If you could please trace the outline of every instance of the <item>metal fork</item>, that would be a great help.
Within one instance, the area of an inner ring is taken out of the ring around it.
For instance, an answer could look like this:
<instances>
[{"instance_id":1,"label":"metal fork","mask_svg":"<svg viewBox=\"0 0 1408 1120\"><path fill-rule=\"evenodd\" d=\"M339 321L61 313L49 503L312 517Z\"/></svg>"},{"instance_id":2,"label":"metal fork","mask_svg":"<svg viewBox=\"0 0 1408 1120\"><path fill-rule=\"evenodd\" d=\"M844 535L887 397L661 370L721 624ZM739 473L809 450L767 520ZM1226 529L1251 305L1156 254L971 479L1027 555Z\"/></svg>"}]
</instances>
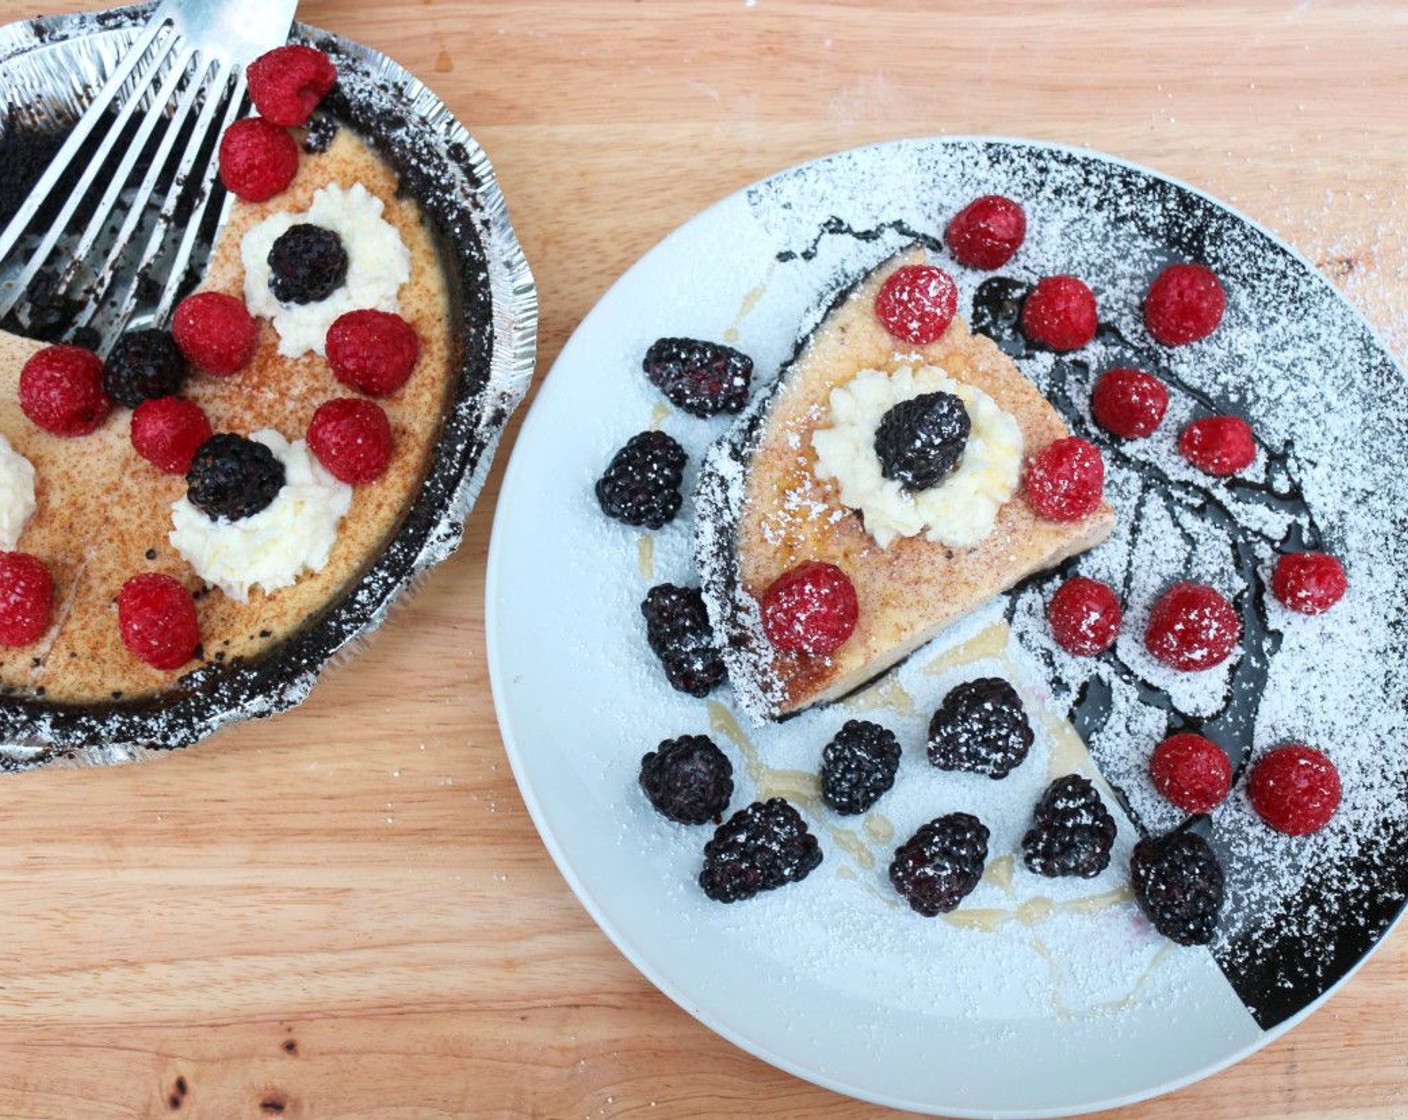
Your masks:
<instances>
[{"instance_id":1,"label":"metal fork","mask_svg":"<svg viewBox=\"0 0 1408 1120\"><path fill-rule=\"evenodd\" d=\"M0 237L0 320L13 314L22 328L33 328L37 312L58 307L67 309L58 338L92 340L103 354L128 324L164 324L188 279L197 243L210 244L228 210L229 199L216 184L218 140L246 103L245 65L286 40L298 0L164 0L150 17ZM224 199L214 224L206 221L215 198Z\"/></svg>"}]
</instances>

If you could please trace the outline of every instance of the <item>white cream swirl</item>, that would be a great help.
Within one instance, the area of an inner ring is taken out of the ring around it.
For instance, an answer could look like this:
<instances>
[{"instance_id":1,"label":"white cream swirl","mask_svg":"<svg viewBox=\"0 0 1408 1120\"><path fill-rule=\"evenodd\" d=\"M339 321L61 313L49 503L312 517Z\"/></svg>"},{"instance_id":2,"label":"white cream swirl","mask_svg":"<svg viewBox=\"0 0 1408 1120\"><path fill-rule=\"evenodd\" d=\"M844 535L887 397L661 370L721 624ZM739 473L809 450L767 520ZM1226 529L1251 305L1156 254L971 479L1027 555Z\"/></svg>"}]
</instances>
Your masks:
<instances>
[{"instance_id":1,"label":"white cream swirl","mask_svg":"<svg viewBox=\"0 0 1408 1120\"><path fill-rule=\"evenodd\" d=\"M7 551L15 549L23 530L36 509L34 468L29 461L15 450L4 436L0 434L0 547Z\"/></svg>"}]
</instances>

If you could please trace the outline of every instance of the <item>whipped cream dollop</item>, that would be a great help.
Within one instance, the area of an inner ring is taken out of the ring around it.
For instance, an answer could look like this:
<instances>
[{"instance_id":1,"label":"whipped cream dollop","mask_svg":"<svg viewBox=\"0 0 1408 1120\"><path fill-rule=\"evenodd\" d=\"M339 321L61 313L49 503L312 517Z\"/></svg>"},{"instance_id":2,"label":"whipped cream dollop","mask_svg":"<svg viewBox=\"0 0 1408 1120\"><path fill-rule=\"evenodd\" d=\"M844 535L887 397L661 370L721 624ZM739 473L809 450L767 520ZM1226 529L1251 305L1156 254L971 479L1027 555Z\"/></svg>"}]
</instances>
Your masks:
<instances>
[{"instance_id":1,"label":"whipped cream dollop","mask_svg":"<svg viewBox=\"0 0 1408 1120\"><path fill-rule=\"evenodd\" d=\"M952 379L940 367L902 365L891 373L867 368L829 393L831 427L813 432L817 478L836 481L841 503L862 513L867 531L883 549L899 538L924 534L929 540L951 547L969 547L992 533L998 509L1013 496L1019 483L1024 441L1016 420L980 389ZM885 414L898 403L931 392L951 393L962 401L971 422L971 431L958 466L938 485L909 493L895 480L885 478L874 445L877 428Z\"/></svg>"},{"instance_id":2,"label":"whipped cream dollop","mask_svg":"<svg viewBox=\"0 0 1408 1120\"><path fill-rule=\"evenodd\" d=\"M292 585L305 570L320 571L326 566L342 519L351 507L353 487L334 478L315 461L303 439L290 444L278 431L263 429L249 438L266 446L285 465L286 481L271 504L252 516L236 520L212 519L183 496L172 504L173 529L167 539L205 581L219 587L234 600L246 601L250 588L257 586L268 592Z\"/></svg>"},{"instance_id":3,"label":"whipped cream dollop","mask_svg":"<svg viewBox=\"0 0 1408 1120\"><path fill-rule=\"evenodd\" d=\"M398 289L410 279L411 255L397 229L383 218L384 203L358 182L347 189L333 183L317 190L307 211L276 213L247 231L241 241L241 255L245 271L245 302L253 314L270 319L279 335L279 353L293 359L310 351L323 355L327 330L334 320L346 312L362 308L399 313ZM309 223L338 233L349 260L345 282L324 299L304 304L281 304L270 291L268 255L275 241L294 224Z\"/></svg>"},{"instance_id":4,"label":"whipped cream dollop","mask_svg":"<svg viewBox=\"0 0 1408 1120\"><path fill-rule=\"evenodd\" d=\"M0 434L0 547L7 551L15 549L21 534L36 508L34 483L35 473L32 464L14 449L4 436Z\"/></svg>"}]
</instances>

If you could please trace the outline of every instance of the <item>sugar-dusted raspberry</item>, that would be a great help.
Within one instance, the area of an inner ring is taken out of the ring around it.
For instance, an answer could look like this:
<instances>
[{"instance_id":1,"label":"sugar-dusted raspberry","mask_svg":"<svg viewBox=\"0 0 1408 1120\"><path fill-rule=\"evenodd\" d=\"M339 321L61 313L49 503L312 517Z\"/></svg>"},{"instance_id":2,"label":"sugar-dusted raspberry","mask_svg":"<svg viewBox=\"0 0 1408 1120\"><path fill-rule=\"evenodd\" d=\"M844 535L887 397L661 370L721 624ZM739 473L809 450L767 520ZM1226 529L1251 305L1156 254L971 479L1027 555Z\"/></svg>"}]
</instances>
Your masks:
<instances>
[{"instance_id":1,"label":"sugar-dusted raspberry","mask_svg":"<svg viewBox=\"0 0 1408 1120\"><path fill-rule=\"evenodd\" d=\"M234 122L223 135L219 147L219 170L221 179L227 189L242 199L252 202L266 201L285 190L292 182L297 173L299 158L298 147L292 136L285 130L259 117L251 117Z\"/></svg>"},{"instance_id":2,"label":"sugar-dusted raspberry","mask_svg":"<svg viewBox=\"0 0 1408 1120\"><path fill-rule=\"evenodd\" d=\"M961 264L974 269L991 270L1000 268L1010 260L1025 239L1026 219L1022 207L1012 199L999 195L985 195L968 204L951 219L945 231L945 241L954 258Z\"/></svg>"},{"instance_id":3,"label":"sugar-dusted raspberry","mask_svg":"<svg viewBox=\"0 0 1408 1120\"><path fill-rule=\"evenodd\" d=\"M1251 429L1245 420L1235 416L1215 416L1192 421L1184 429L1179 438L1179 450L1190 463L1210 475L1223 477L1238 473L1251 465L1256 458L1256 443Z\"/></svg>"},{"instance_id":4,"label":"sugar-dusted raspberry","mask_svg":"<svg viewBox=\"0 0 1408 1120\"><path fill-rule=\"evenodd\" d=\"M420 342L414 328L397 314L373 310L355 310L341 315L329 328L326 340L326 357L337 379L352 388L373 397L385 397L399 390L410 377L419 356Z\"/></svg>"},{"instance_id":5,"label":"sugar-dusted raspberry","mask_svg":"<svg viewBox=\"0 0 1408 1120\"><path fill-rule=\"evenodd\" d=\"M308 446L321 465L340 481L354 485L371 482L383 474L389 462L392 449L392 434L388 419L381 406L372 401L349 398L337 398L324 403L315 411L307 431Z\"/></svg>"},{"instance_id":6,"label":"sugar-dusted raspberry","mask_svg":"<svg viewBox=\"0 0 1408 1120\"><path fill-rule=\"evenodd\" d=\"M1074 655L1089 656L1105 651L1113 644L1121 628L1122 614L1118 597L1108 584L1085 577L1078 576L1069 580L1058 589L1048 605L1047 614L1054 638L1061 647Z\"/></svg>"},{"instance_id":7,"label":"sugar-dusted raspberry","mask_svg":"<svg viewBox=\"0 0 1408 1120\"><path fill-rule=\"evenodd\" d=\"M260 115L273 124L285 127L302 127L337 80L337 69L326 54L316 49L302 44L290 44L270 50L251 63L246 72L250 97Z\"/></svg>"},{"instance_id":8,"label":"sugar-dusted raspberry","mask_svg":"<svg viewBox=\"0 0 1408 1120\"><path fill-rule=\"evenodd\" d=\"M1340 802L1342 793L1340 776L1333 762L1320 751L1300 744L1290 744L1272 750L1255 763L1248 779L1247 792L1254 810L1271 827L1288 835L1299 836L1315 832L1329 822Z\"/></svg>"},{"instance_id":9,"label":"sugar-dusted raspberry","mask_svg":"<svg viewBox=\"0 0 1408 1120\"><path fill-rule=\"evenodd\" d=\"M1281 555L1278 559L1272 576L1272 590L1278 601L1291 610L1310 615L1322 613L1338 602L1347 590L1347 578L1342 564L1335 557L1319 552L1304 552Z\"/></svg>"},{"instance_id":10,"label":"sugar-dusted raspberry","mask_svg":"<svg viewBox=\"0 0 1408 1120\"><path fill-rule=\"evenodd\" d=\"M1084 346L1093 340L1098 324L1096 300L1090 288L1076 276L1056 275L1041 279L1024 301L1021 313L1021 330L1029 341L1059 352L1071 351Z\"/></svg>"},{"instance_id":11,"label":"sugar-dusted raspberry","mask_svg":"<svg viewBox=\"0 0 1408 1120\"><path fill-rule=\"evenodd\" d=\"M200 406L187 399L170 396L143 400L132 413L130 437L133 446L139 455L163 471L184 476L189 469L196 450L213 435L212 426Z\"/></svg>"},{"instance_id":12,"label":"sugar-dusted raspberry","mask_svg":"<svg viewBox=\"0 0 1408 1120\"><path fill-rule=\"evenodd\" d=\"M1100 451L1091 443L1078 437L1068 437L1049 444L1032 458L1027 467L1024 484L1028 502L1039 516L1047 520L1062 522L1074 522L1089 516L1098 509L1103 496L1104 464Z\"/></svg>"},{"instance_id":13,"label":"sugar-dusted raspberry","mask_svg":"<svg viewBox=\"0 0 1408 1120\"><path fill-rule=\"evenodd\" d=\"M1150 776L1156 789L1173 804L1189 813L1207 813L1223 801L1230 789L1233 777L1233 770L1227 754L1215 743L1201 735L1186 732L1169 736L1155 748L1149 763Z\"/></svg>"},{"instance_id":14,"label":"sugar-dusted raspberry","mask_svg":"<svg viewBox=\"0 0 1408 1120\"><path fill-rule=\"evenodd\" d=\"M858 617L858 604L854 586L846 573L832 564L807 560L779 576L765 591L762 601L763 626L768 640L780 649L809 654L830 654L842 645L854 631Z\"/></svg>"},{"instance_id":15,"label":"sugar-dusted raspberry","mask_svg":"<svg viewBox=\"0 0 1408 1120\"><path fill-rule=\"evenodd\" d=\"M126 580L117 598L119 631L124 645L140 660L158 669L169 670L178 668L193 659L201 639L195 605L190 592L174 578L160 573L145 573Z\"/></svg>"},{"instance_id":16,"label":"sugar-dusted raspberry","mask_svg":"<svg viewBox=\"0 0 1408 1120\"><path fill-rule=\"evenodd\" d=\"M53 594L53 580L45 564L32 554L13 551L0 551L0 646L14 648L30 645L49 629Z\"/></svg>"},{"instance_id":17,"label":"sugar-dusted raspberry","mask_svg":"<svg viewBox=\"0 0 1408 1120\"><path fill-rule=\"evenodd\" d=\"M190 364L207 373L222 376L235 373L249 362L255 350L258 330L257 323L241 299L225 293L206 291L193 294L179 304L173 317L172 332L175 342Z\"/></svg>"},{"instance_id":18,"label":"sugar-dusted raspberry","mask_svg":"<svg viewBox=\"0 0 1408 1120\"><path fill-rule=\"evenodd\" d=\"M1115 368L1101 375L1093 390L1091 401L1092 414L1097 423L1110 432L1125 439L1143 438L1153 433L1162 421L1169 405L1169 395L1166 386L1156 377L1144 371L1130 368Z\"/></svg>"},{"instance_id":19,"label":"sugar-dusted raspberry","mask_svg":"<svg viewBox=\"0 0 1408 1120\"><path fill-rule=\"evenodd\" d=\"M1221 322L1226 306L1225 293L1216 275L1205 266L1193 264L1175 264L1164 269L1152 284L1146 296L1144 308L1146 324L1150 333L1157 341L1169 346L1181 345L1205 338L1213 332Z\"/></svg>"},{"instance_id":20,"label":"sugar-dusted raspberry","mask_svg":"<svg viewBox=\"0 0 1408 1120\"><path fill-rule=\"evenodd\" d=\"M1174 585L1157 600L1152 609L1145 636L1146 647L1161 662L1180 671L1200 671L1222 664L1241 639L1241 621L1233 606L1217 589L1185 580Z\"/></svg>"},{"instance_id":21,"label":"sugar-dusted raspberry","mask_svg":"<svg viewBox=\"0 0 1408 1120\"><path fill-rule=\"evenodd\" d=\"M108 415L112 404L103 389L103 363L92 351L74 345L52 345L39 350L27 360L20 373L18 392L21 409L30 420L47 431L60 436L81 436L94 431Z\"/></svg>"},{"instance_id":22,"label":"sugar-dusted raspberry","mask_svg":"<svg viewBox=\"0 0 1408 1120\"><path fill-rule=\"evenodd\" d=\"M948 328L957 310L957 287L951 276L944 270L930 265L906 265L897 269L885 280L875 298L875 312L881 323L891 335L905 342L921 346L936 341Z\"/></svg>"}]
</instances>

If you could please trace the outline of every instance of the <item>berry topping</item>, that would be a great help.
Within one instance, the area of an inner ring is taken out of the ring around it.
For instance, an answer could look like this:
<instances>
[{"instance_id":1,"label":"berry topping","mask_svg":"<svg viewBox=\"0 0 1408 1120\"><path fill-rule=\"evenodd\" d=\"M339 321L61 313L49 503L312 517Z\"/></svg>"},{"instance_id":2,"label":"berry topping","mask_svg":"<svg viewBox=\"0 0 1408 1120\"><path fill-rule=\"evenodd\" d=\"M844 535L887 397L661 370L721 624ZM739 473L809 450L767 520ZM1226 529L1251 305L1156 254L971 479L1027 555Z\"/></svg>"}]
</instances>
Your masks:
<instances>
[{"instance_id":1,"label":"berry topping","mask_svg":"<svg viewBox=\"0 0 1408 1120\"><path fill-rule=\"evenodd\" d=\"M193 294L181 302L176 309L172 325L174 341L191 365L208 373L221 376L232 374L245 366L254 355L258 330L256 321L240 299L225 293L206 291Z\"/></svg>"},{"instance_id":2,"label":"berry topping","mask_svg":"<svg viewBox=\"0 0 1408 1120\"><path fill-rule=\"evenodd\" d=\"M1320 829L1330 820L1339 804L1342 792L1340 777L1334 763L1320 751L1297 743L1274 749L1257 761L1248 778L1247 792L1254 809L1264 822L1274 829L1292 836L1307 835Z\"/></svg>"},{"instance_id":3,"label":"berry topping","mask_svg":"<svg viewBox=\"0 0 1408 1120\"><path fill-rule=\"evenodd\" d=\"M91 351L74 345L52 345L38 351L27 360L20 373L18 392L21 409L32 422L50 433L61 436L80 436L93 432L107 416L111 404L103 388L103 362Z\"/></svg>"},{"instance_id":4,"label":"berry topping","mask_svg":"<svg viewBox=\"0 0 1408 1120\"><path fill-rule=\"evenodd\" d=\"M1150 776L1156 789L1175 806L1189 813L1207 813L1223 801L1230 789L1233 777L1232 767L1227 755L1219 746L1201 735L1186 732L1169 736L1155 748L1149 763Z\"/></svg>"},{"instance_id":5,"label":"berry topping","mask_svg":"<svg viewBox=\"0 0 1408 1120\"><path fill-rule=\"evenodd\" d=\"M0 550L0 646L14 648L28 645L40 638L49 628L53 593L53 580L45 564L30 553Z\"/></svg>"},{"instance_id":6,"label":"berry topping","mask_svg":"<svg viewBox=\"0 0 1408 1120\"><path fill-rule=\"evenodd\" d=\"M345 282L349 259L341 238L335 231L309 223L298 223L291 226L275 240L266 258L270 269L268 281L270 291L281 304L309 304L326 299Z\"/></svg>"},{"instance_id":7,"label":"berry topping","mask_svg":"<svg viewBox=\"0 0 1408 1120\"><path fill-rule=\"evenodd\" d=\"M185 587L171 576L157 573L145 573L127 580L117 598L119 628L123 644L140 660L158 669L169 670L179 668L194 657L201 640L194 599Z\"/></svg>"},{"instance_id":8,"label":"berry topping","mask_svg":"<svg viewBox=\"0 0 1408 1120\"><path fill-rule=\"evenodd\" d=\"M652 587L641 605L646 624L648 644L659 659L673 688L702 699L725 678L726 669L715 639L700 590L666 583Z\"/></svg>"},{"instance_id":9,"label":"berry topping","mask_svg":"<svg viewBox=\"0 0 1408 1120\"><path fill-rule=\"evenodd\" d=\"M1033 827L1025 834L1022 843L1024 864L1034 873L1049 877L1074 876L1093 878L1107 867L1116 832L1116 824L1092 783L1081 775L1069 774L1052 781L1035 807Z\"/></svg>"},{"instance_id":10,"label":"berry topping","mask_svg":"<svg viewBox=\"0 0 1408 1120\"><path fill-rule=\"evenodd\" d=\"M946 696L932 717L928 729L928 759L936 768L949 771L959 770L983 774L993 779L1004 778L1025 760L1034 740L1034 734L1020 698L1010 683L1000 678L979 678L955 686Z\"/></svg>"},{"instance_id":11,"label":"berry topping","mask_svg":"<svg viewBox=\"0 0 1408 1120\"><path fill-rule=\"evenodd\" d=\"M320 464L338 480L353 485L369 483L380 477L386 469L392 453L392 431L384 410L374 401L337 397L320 405L310 421L306 436L308 446Z\"/></svg>"},{"instance_id":12,"label":"berry topping","mask_svg":"<svg viewBox=\"0 0 1408 1120\"><path fill-rule=\"evenodd\" d=\"M1169 395L1166 386L1157 378L1147 372L1130 368L1115 368L1101 375L1094 388L1091 400L1091 412L1097 423L1110 432L1125 439L1146 438L1157 429L1168 409Z\"/></svg>"},{"instance_id":13,"label":"berry topping","mask_svg":"<svg viewBox=\"0 0 1408 1120\"><path fill-rule=\"evenodd\" d=\"M1098 325L1096 301L1093 292L1083 281L1071 275L1057 275L1041 279L1027 297L1021 310L1021 329L1030 341L1058 352L1072 351L1093 341Z\"/></svg>"},{"instance_id":14,"label":"berry topping","mask_svg":"<svg viewBox=\"0 0 1408 1120\"><path fill-rule=\"evenodd\" d=\"M1144 305L1146 326L1155 339L1167 346L1181 345L1205 338L1215 330L1222 319L1226 303L1225 293L1216 275L1204 266L1192 264L1174 264L1163 270L1150 287Z\"/></svg>"},{"instance_id":15,"label":"berry topping","mask_svg":"<svg viewBox=\"0 0 1408 1120\"><path fill-rule=\"evenodd\" d=\"M901 748L893 732L871 721L848 720L823 750L820 773L823 799L835 811L845 816L866 812L894 784L901 756Z\"/></svg>"},{"instance_id":16,"label":"berry topping","mask_svg":"<svg viewBox=\"0 0 1408 1120\"><path fill-rule=\"evenodd\" d=\"M397 314L373 310L355 310L339 316L329 328L326 339L326 356L333 373L340 382L369 396L384 397L394 393L404 385L411 375L419 356L420 342L414 328Z\"/></svg>"},{"instance_id":17,"label":"berry topping","mask_svg":"<svg viewBox=\"0 0 1408 1120\"><path fill-rule=\"evenodd\" d=\"M1224 897L1224 873L1209 845L1201 836L1190 832L1175 832L1141 839L1133 850L1130 866L1133 889L1140 907L1158 932L1181 945L1201 945L1211 941Z\"/></svg>"},{"instance_id":18,"label":"berry topping","mask_svg":"<svg viewBox=\"0 0 1408 1120\"><path fill-rule=\"evenodd\" d=\"M129 408L134 408L145 400L176 395L180 391L188 372L185 359L170 334L157 328L124 333L114 345L104 365L102 385L109 398Z\"/></svg>"},{"instance_id":19,"label":"berry topping","mask_svg":"<svg viewBox=\"0 0 1408 1120\"><path fill-rule=\"evenodd\" d=\"M1223 662L1241 639L1240 618L1231 603L1213 587L1185 581L1174 585L1156 601L1151 611L1145 637L1146 648L1161 662L1180 671L1197 671L1211 668Z\"/></svg>"},{"instance_id":20,"label":"berry topping","mask_svg":"<svg viewBox=\"0 0 1408 1120\"><path fill-rule=\"evenodd\" d=\"M238 520L257 514L271 503L285 483L285 465L263 444L236 434L222 433L213 436L199 447L186 474L188 500L212 519Z\"/></svg>"},{"instance_id":21,"label":"berry topping","mask_svg":"<svg viewBox=\"0 0 1408 1120\"><path fill-rule=\"evenodd\" d=\"M649 347L642 364L649 379L676 406L695 416L707 417L720 413L738 413L746 403L753 369L753 360L736 349L707 341L685 338L661 338Z\"/></svg>"},{"instance_id":22,"label":"berry topping","mask_svg":"<svg viewBox=\"0 0 1408 1120\"><path fill-rule=\"evenodd\" d=\"M940 268L928 265L905 265L895 270L880 287L875 299L875 312L884 328L894 337L911 344L922 345L934 342L944 334L957 311L957 287L951 276Z\"/></svg>"},{"instance_id":23,"label":"berry topping","mask_svg":"<svg viewBox=\"0 0 1408 1120\"><path fill-rule=\"evenodd\" d=\"M667 818L683 824L702 824L712 820L717 821L726 809L733 792L732 764L710 737L699 735L686 735L678 738L662 741L657 748L642 758L639 779L640 784L651 804Z\"/></svg>"},{"instance_id":24,"label":"berry topping","mask_svg":"<svg viewBox=\"0 0 1408 1120\"><path fill-rule=\"evenodd\" d=\"M717 829L704 850L704 866L699 876L699 883L707 896L717 901L728 903L752 897L759 893L802 880L822 862L822 852L815 836L810 833L804 820L794 807L783 798L774 798L764 802L755 802L735 813Z\"/></svg>"},{"instance_id":25,"label":"berry topping","mask_svg":"<svg viewBox=\"0 0 1408 1120\"><path fill-rule=\"evenodd\" d=\"M824 562L806 561L779 576L765 591L762 601L763 628L769 641L777 648L807 654L828 655L840 647L853 633L858 619L858 604L854 584L840 568Z\"/></svg>"},{"instance_id":26,"label":"berry topping","mask_svg":"<svg viewBox=\"0 0 1408 1120\"><path fill-rule=\"evenodd\" d=\"M1216 416L1193 421L1184 428L1179 438L1179 450L1190 463L1210 475L1222 477L1237 473L1252 465L1256 456L1256 445L1250 426L1241 418L1234 416Z\"/></svg>"},{"instance_id":27,"label":"berry topping","mask_svg":"<svg viewBox=\"0 0 1408 1120\"><path fill-rule=\"evenodd\" d=\"M937 818L921 826L910 839L897 848L889 868L890 881L916 912L928 918L952 911L977 886L983 872L988 850L989 831L977 818L967 813L955 812Z\"/></svg>"},{"instance_id":28,"label":"berry topping","mask_svg":"<svg viewBox=\"0 0 1408 1120\"><path fill-rule=\"evenodd\" d=\"M241 199L251 202L265 201L280 193L290 185L297 173L299 157L297 144L288 132L258 117L253 117L234 122L222 136L219 148L219 173L224 186Z\"/></svg>"},{"instance_id":29,"label":"berry topping","mask_svg":"<svg viewBox=\"0 0 1408 1120\"><path fill-rule=\"evenodd\" d=\"M1098 510L1103 497L1105 468L1100 451L1091 443L1078 437L1068 437L1052 442L1031 458L1026 471L1024 487L1028 502L1039 516L1047 520L1061 522L1074 522L1089 516Z\"/></svg>"},{"instance_id":30,"label":"berry topping","mask_svg":"<svg viewBox=\"0 0 1408 1120\"><path fill-rule=\"evenodd\" d=\"M671 436L659 431L647 431L634 436L613 457L605 472L595 485L595 492L602 510L606 515L626 524L657 529L674 519L682 503L680 486L687 455Z\"/></svg>"},{"instance_id":31,"label":"berry topping","mask_svg":"<svg viewBox=\"0 0 1408 1120\"><path fill-rule=\"evenodd\" d=\"M177 397L161 397L141 401L132 414L130 433L132 445L139 455L164 472L183 475L188 471L197 449L212 437L212 428L203 410L192 401Z\"/></svg>"},{"instance_id":32,"label":"berry topping","mask_svg":"<svg viewBox=\"0 0 1408 1120\"><path fill-rule=\"evenodd\" d=\"M1322 613L1337 603L1347 590L1347 577L1339 559L1317 551L1282 555L1278 559L1272 576L1272 589L1276 599L1289 609L1309 615Z\"/></svg>"},{"instance_id":33,"label":"berry topping","mask_svg":"<svg viewBox=\"0 0 1408 1120\"><path fill-rule=\"evenodd\" d=\"M1069 580L1058 589L1048 605L1047 614L1055 641L1069 653L1079 656L1088 656L1100 653L1111 647L1119 633L1122 621L1122 613L1118 598L1110 585L1079 575Z\"/></svg>"},{"instance_id":34,"label":"berry topping","mask_svg":"<svg viewBox=\"0 0 1408 1120\"><path fill-rule=\"evenodd\" d=\"M323 52L302 44L289 44L269 51L252 62L246 71L249 93L255 108L264 119L275 125L286 127L302 127L337 80L337 68Z\"/></svg>"},{"instance_id":35,"label":"berry topping","mask_svg":"<svg viewBox=\"0 0 1408 1120\"><path fill-rule=\"evenodd\" d=\"M1026 221L1023 209L1017 202L1000 195L985 195L968 204L951 219L945 231L945 242L956 261L970 268L988 270L1000 268L1008 262L1023 242L1026 230Z\"/></svg>"},{"instance_id":36,"label":"berry topping","mask_svg":"<svg viewBox=\"0 0 1408 1120\"><path fill-rule=\"evenodd\" d=\"M971 420L960 397L944 392L931 392L900 402L887 411L878 424L874 440L874 448L884 477L899 482L906 491L925 490L938 484L959 466L971 429Z\"/></svg>"}]
</instances>

